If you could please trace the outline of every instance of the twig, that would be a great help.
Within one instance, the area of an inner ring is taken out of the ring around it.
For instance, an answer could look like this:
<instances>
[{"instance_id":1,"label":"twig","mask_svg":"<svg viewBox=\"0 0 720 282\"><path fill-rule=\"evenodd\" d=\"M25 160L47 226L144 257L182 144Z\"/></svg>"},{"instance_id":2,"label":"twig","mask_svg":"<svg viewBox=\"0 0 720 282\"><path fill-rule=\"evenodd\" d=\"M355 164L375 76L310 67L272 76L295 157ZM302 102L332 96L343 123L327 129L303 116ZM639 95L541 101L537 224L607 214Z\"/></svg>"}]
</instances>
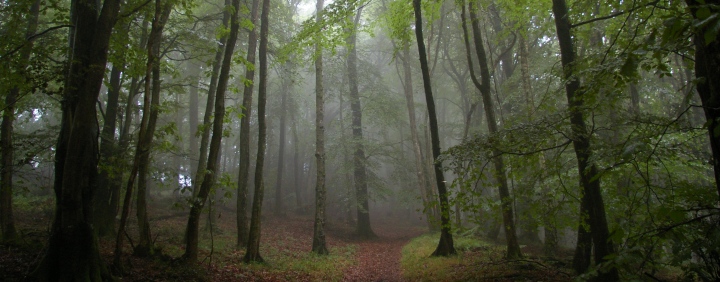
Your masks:
<instances>
[{"instance_id":1,"label":"twig","mask_svg":"<svg viewBox=\"0 0 720 282\"><path fill-rule=\"evenodd\" d=\"M606 16L595 18L589 20L574 24L571 25L570 28L575 28L580 26L598 21L609 19L628 13L635 12L633 11L649 6L653 6L655 5L660 1L658 0L651 2L641 6L638 6L634 8L624 11L617 12Z\"/></svg>"},{"instance_id":2,"label":"twig","mask_svg":"<svg viewBox=\"0 0 720 282\"><path fill-rule=\"evenodd\" d=\"M60 26L51 27L39 33L37 33L33 35L26 38L25 42L24 42L13 49L9 52L1 56L0 55L0 60L17 52L25 46L28 42L32 41L36 38L41 36L51 31L62 28L69 27L74 27L74 25L58 25Z\"/></svg>"}]
</instances>

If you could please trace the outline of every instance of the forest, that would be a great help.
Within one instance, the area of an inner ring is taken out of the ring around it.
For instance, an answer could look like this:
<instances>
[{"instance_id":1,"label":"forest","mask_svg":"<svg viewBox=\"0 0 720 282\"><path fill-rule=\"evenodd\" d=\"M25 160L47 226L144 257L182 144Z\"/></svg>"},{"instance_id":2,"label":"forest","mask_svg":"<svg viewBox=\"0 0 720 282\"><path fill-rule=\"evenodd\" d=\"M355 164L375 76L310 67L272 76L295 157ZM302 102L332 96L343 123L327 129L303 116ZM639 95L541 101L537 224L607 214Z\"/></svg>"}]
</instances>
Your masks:
<instances>
[{"instance_id":1,"label":"forest","mask_svg":"<svg viewBox=\"0 0 720 282\"><path fill-rule=\"evenodd\" d=\"M720 281L720 0L548 0L35 0L0 0L0 281L694 281Z\"/></svg>"}]
</instances>

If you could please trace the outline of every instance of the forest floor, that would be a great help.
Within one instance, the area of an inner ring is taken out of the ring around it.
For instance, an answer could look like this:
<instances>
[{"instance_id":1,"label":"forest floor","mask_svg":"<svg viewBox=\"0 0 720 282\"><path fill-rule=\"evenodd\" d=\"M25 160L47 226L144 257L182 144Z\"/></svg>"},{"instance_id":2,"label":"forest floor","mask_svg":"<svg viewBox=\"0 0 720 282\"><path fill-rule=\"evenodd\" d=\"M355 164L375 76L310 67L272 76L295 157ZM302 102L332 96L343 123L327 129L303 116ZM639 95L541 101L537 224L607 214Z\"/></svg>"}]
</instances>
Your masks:
<instances>
[{"instance_id":1,"label":"forest floor","mask_svg":"<svg viewBox=\"0 0 720 282\"><path fill-rule=\"evenodd\" d=\"M470 280L481 281L566 281L572 279L564 263L552 265L533 256L524 261L503 261L501 246L487 243L478 239L460 236L455 241L460 255L449 258L428 258L437 242L438 234L427 234L427 228L413 220L400 216L375 216L371 225L378 238L362 241L354 235L354 226L340 221L330 221L326 226L330 256L318 256L310 253L313 231L313 220L311 215L288 214L283 216L268 215L263 218L260 253L267 263L247 265L241 262L245 251L235 248L235 217L233 211L220 209L215 215L216 225L212 232L205 223L201 224L199 267L188 267L177 260L184 252L183 233L186 223L187 211L156 207L152 208L152 235L160 254L152 258L132 257L132 242L128 242L124 250L123 262L126 272L119 278L124 281L465 281ZM32 207L16 209L16 221L24 239L20 246L0 246L0 281L31 281L27 277L40 260L47 237L52 212L30 205ZM100 238L101 257L110 265L114 248L114 238ZM136 238L136 223L133 216L128 225L130 238ZM528 253L534 250L525 248Z\"/></svg>"}]
</instances>

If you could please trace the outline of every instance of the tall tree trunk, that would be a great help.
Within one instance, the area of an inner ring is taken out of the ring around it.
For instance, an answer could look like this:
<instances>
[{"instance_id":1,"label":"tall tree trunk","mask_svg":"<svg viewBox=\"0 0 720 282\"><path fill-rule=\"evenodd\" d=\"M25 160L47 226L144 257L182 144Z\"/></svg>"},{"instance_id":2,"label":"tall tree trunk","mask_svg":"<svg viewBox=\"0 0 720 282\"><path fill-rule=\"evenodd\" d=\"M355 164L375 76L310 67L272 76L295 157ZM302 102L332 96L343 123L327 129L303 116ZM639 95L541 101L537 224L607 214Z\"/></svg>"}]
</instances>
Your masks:
<instances>
[{"instance_id":1,"label":"tall tree trunk","mask_svg":"<svg viewBox=\"0 0 720 282\"><path fill-rule=\"evenodd\" d=\"M0 151L2 149L0 165L0 229L2 229L2 237L0 237L3 242L13 242L19 239L15 225L12 206L13 166L14 149L12 144L13 140L13 124L15 117L15 104L20 93L20 86L13 86L5 98L5 108L2 114L2 122L0 126ZM26 39L34 35L37 29L40 5L40 0L35 0L30 8L26 32ZM29 41L27 45L20 51L19 66L25 66L29 60L32 53L33 42ZM25 77L21 69L20 76Z\"/></svg>"},{"instance_id":2,"label":"tall tree trunk","mask_svg":"<svg viewBox=\"0 0 720 282\"><path fill-rule=\"evenodd\" d=\"M590 142L590 135L587 130L583 112L584 96L577 91L580 87L580 81L573 74L573 65L575 61L575 49L571 34L571 27L568 16L568 11L565 0L553 0L553 11L561 54L564 77L567 81L565 85L572 132L573 143L578 164L578 172L580 176L580 183L583 188L582 199L582 206L587 201L588 218L594 246L595 262L600 263L604 261L606 256L614 253L614 245L610 238L600 186L600 176L597 166L591 161L592 153ZM598 274L598 280L603 281L616 281L620 279L616 268L612 268Z\"/></svg>"},{"instance_id":3,"label":"tall tree trunk","mask_svg":"<svg viewBox=\"0 0 720 282\"><path fill-rule=\"evenodd\" d=\"M92 226L92 192L96 188L98 171L98 129L96 104L104 75L110 36L119 11L120 1L114 0L105 0L100 11L99 1L75 0L71 4L71 20L73 27L70 34L71 58L65 88L61 129L56 150L56 160L54 188L56 199L56 211L47 249L38 267L32 275L36 280L81 281L96 281L107 280L111 278L100 257L96 235Z\"/></svg>"},{"instance_id":4,"label":"tall tree trunk","mask_svg":"<svg viewBox=\"0 0 720 282\"><path fill-rule=\"evenodd\" d=\"M316 35L315 50L315 87L316 101L315 105L316 117L315 126L316 140L315 153L317 170L315 196L315 207L314 230L312 248L312 252L322 255L327 255L329 252L326 246L325 232L324 230L326 217L325 212L326 189L325 184L325 150L324 146L325 142L324 135L324 99L323 76L323 65L322 46L320 43L320 35ZM316 5L316 23L320 23L322 19L324 0L317 0Z\"/></svg>"},{"instance_id":5,"label":"tall tree trunk","mask_svg":"<svg viewBox=\"0 0 720 282\"><path fill-rule=\"evenodd\" d=\"M150 154L159 112L160 98L160 45L164 28L172 8L172 1L167 1L160 6L160 1L157 1L155 14L148 44L148 71L152 72L146 75L145 88L145 93L151 93L151 98L149 115L146 130L139 140L138 147L141 154L138 166L138 190L136 208L136 213L138 221L139 240L134 252L135 255L142 256L148 256L154 253L150 231L150 227L147 213L148 177L150 162ZM146 112L142 112L144 117Z\"/></svg>"},{"instance_id":6,"label":"tall tree trunk","mask_svg":"<svg viewBox=\"0 0 720 282\"><path fill-rule=\"evenodd\" d=\"M477 15L477 7L474 1L469 4L469 11L473 33L473 39L480 69L481 81L478 81L474 73L471 60L468 61L470 68L473 82L481 94L487 121L488 131L492 134L498 131L496 118L494 113L495 109L492 101L489 69L480 31ZM511 197L509 191L503 156L500 151L494 150L493 155L494 175L499 185L499 193L501 204L501 210L507 247L506 257L509 259L521 258L522 256L517 238ZM465 37L467 38L467 27L465 19L465 9L463 4L462 12L464 32ZM466 38L466 47L469 45ZM468 48L467 52L471 52Z\"/></svg>"},{"instance_id":7,"label":"tall tree trunk","mask_svg":"<svg viewBox=\"0 0 720 282\"><path fill-rule=\"evenodd\" d=\"M210 137L210 132L212 125L212 117L214 105L216 98L215 96L218 88L218 81L221 65L223 62L224 52L228 38L225 36L220 39L213 63L213 66L207 100L201 130L201 136L200 147L198 157L198 163L197 170L194 177L192 178L193 196L197 197L199 191L198 187L204 182L204 177L207 170L207 166L208 160L207 156ZM226 9L223 14L223 26L227 27L231 17L230 12ZM225 7L231 5L231 0L225 0Z\"/></svg>"},{"instance_id":8,"label":"tall tree trunk","mask_svg":"<svg viewBox=\"0 0 720 282\"><path fill-rule=\"evenodd\" d=\"M253 200L252 213L249 233L247 250L243 259L244 262L262 262L263 260L259 252L261 224L261 214L264 191L263 176L264 158L266 146L266 101L268 72L267 55L270 1L268 0L263 0L261 19L261 27L259 49L259 61L260 65L258 95L258 140L256 165L254 178L255 190Z\"/></svg>"},{"instance_id":9,"label":"tall tree trunk","mask_svg":"<svg viewBox=\"0 0 720 282\"><path fill-rule=\"evenodd\" d=\"M697 90L700 98L707 122L707 126L713 158L712 161L718 194L720 201L720 136L716 133L720 125L720 81L716 78L720 77L720 33L714 32L715 36L710 42L706 42L705 34L712 32L710 29L714 28L712 24L708 24L701 27L694 35L693 40L695 47L695 78L701 79L697 86ZM708 7L716 7L720 4L720 0L708 0L704 1L696 0L686 0L687 5L689 6L693 17L697 19L699 6ZM711 8L713 14L718 12L716 8Z\"/></svg>"},{"instance_id":10,"label":"tall tree trunk","mask_svg":"<svg viewBox=\"0 0 720 282\"><path fill-rule=\"evenodd\" d=\"M155 13L147 43L147 58L144 90L143 113L133 164L127 184L120 224L116 238L116 242L113 265L116 270L123 272L121 260L125 231L133 189L136 177L140 174L140 183L144 180L149 160L149 155L157 118L157 105L159 105L159 79L157 86L153 85L152 93L151 88L154 71L159 77L159 66L156 70L156 65L159 64L159 45L164 27L172 7L172 2L168 1L163 4L161 0L155 0ZM146 214L145 191L146 186L143 184L138 186L138 222L140 230L140 240L144 244L151 242ZM142 251L135 252L144 255Z\"/></svg>"},{"instance_id":11,"label":"tall tree trunk","mask_svg":"<svg viewBox=\"0 0 720 282\"><path fill-rule=\"evenodd\" d=\"M247 245L248 235L247 204L247 192L250 162L250 119L252 104L252 96L253 90L255 56L257 44L257 36L256 27L249 32L248 43L248 47L246 60L249 64L246 68L245 79L252 83L244 84L242 108L243 118L241 119L240 132L239 149L240 153L239 160L237 198L236 207L237 205L237 238L236 247L240 248ZM258 21L259 6L260 0L252 0L251 20L255 27Z\"/></svg>"},{"instance_id":12,"label":"tall tree trunk","mask_svg":"<svg viewBox=\"0 0 720 282\"><path fill-rule=\"evenodd\" d=\"M234 11L230 20L230 31L227 37L223 60L217 84L217 91L215 95L214 112L214 117L212 129L212 138L210 142L209 151L207 158L207 172L203 179L199 190L193 199L188 219L186 234L186 249L183 257L187 263L192 264L197 263L199 234L199 225L200 217L208 196L220 173L219 166L219 159L221 148L221 144L223 133L223 121L225 114L225 94L227 87L229 77L232 58L238 35L239 27L239 23L238 8L241 6L239 0L232 0L232 6L230 10Z\"/></svg>"},{"instance_id":13,"label":"tall tree trunk","mask_svg":"<svg viewBox=\"0 0 720 282\"><path fill-rule=\"evenodd\" d=\"M283 206L282 191L283 177L285 164L284 160L286 140L287 97L289 89L289 85L292 79L289 74L285 74L282 84L281 91L281 107L280 111L279 134L278 162L277 167L277 178L275 190L275 202L274 211L275 215L284 216L285 212ZM290 63L286 63L286 67L291 67Z\"/></svg>"},{"instance_id":14,"label":"tall tree trunk","mask_svg":"<svg viewBox=\"0 0 720 282\"><path fill-rule=\"evenodd\" d=\"M446 187L442 168L442 164L438 160L440 151L437 118L435 108L435 104L432 92L428 63L422 31L423 24L421 8L421 0L413 0L413 5L415 20L415 31L423 80L423 83L429 117L433 159L435 176L437 185L441 212L441 236L437 247L431 256L447 256L456 254L452 236L450 232L450 216L448 198L448 193Z\"/></svg>"},{"instance_id":15,"label":"tall tree trunk","mask_svg":"<svg viewBox=\"0 0 720 282\"><path fill-rule=\"evenodd\" d=\"M298 123L297 119L293 119L293 125L292 129L294 150L293 153L293 184L295 196L296 206L296 212L300 213L304 212L302 210L303 201L301 196L302 192L301 180L301 176L303 172L303 168L300 163L300 155L299 140L297 131Z\"/></svg>"},{"instance_id":16,"label":"tall tree trunk","mask_svg":"<svg viewBox=\"0 0 720 282\"><path fill-rule=\"evenodd\" d=\"M432 203L431 199L432 193L430 186L427 182L425 171L423 167L423 162L421 148L417 128L417 124L415 112L414 92L413 89L412 75L410 63L410 42L403 42L403 47L402 66L403 64L404 92L409 118L411 138L415 160L415 167L420 193L423 200L424 208L424 213L426 216L427 225L430 230L436 229L436 224L433 218L432 209L431 207Z\"/></svg>"},{"instance_id":17,"label":"tall tree trunk","mask_svg":"<svg viewBox=\"0 0 720 282\"><path fill-rule=\"evenodd\" d=\"M108 95L106 107L106 112L100 142L100 162L101 166L105 165L107 168L101 170L99 175L98 186L94 202L94 226L100 236L111 234L114 232L116 211L118 207L112 205L114 194L119 193L118 186L114 184L121 180L117 176L117 170L110 168L118 163L117 159L118 153L115 135L117 120L117 114L121 84L121 74L125 68L124 62L120 62L119 65L113 65L110 76L110 86L108 90Z\"/></svg>"},{"instance_id":18,"label":"tall tree trunk","mask_svg":"<svg viewBox=\"0 0 720 282\"><path fill-rule=\"evenodd\" d=\"M369 198L367 184L366 157L364 152L362 122L362 113L361 104L358 87L357 56L356 41L359 21L362 11L362 6L357 12L354 22L353 29L347 40L349 51L347 62L348 74L350 89L350 98L352 114L352 125L353 141L355 149L353 157L354 171L354 183L356 192L357 208L357 235L364 239L377 237L371 229L370 221L369 206Z\"/></svg>"},{"instance_id":19,"label":"tall tree trunk","mask_svg":"<svg viewBox=\"0 0 720 282\"><path fill-rule=\"evenodd\" d=\"M192 60L188 62L188 77L192 83L188 91L189 96L188 99L188 137L189 147L188 156L189 164L188 175L198 171L196 166L199 161L198 151L199 151L197 134L198 126L198 121L199 111L198 107L199 101L199 84L201 80L200 74L201 68L199 62Z\"/></svg>"}]
</instances>

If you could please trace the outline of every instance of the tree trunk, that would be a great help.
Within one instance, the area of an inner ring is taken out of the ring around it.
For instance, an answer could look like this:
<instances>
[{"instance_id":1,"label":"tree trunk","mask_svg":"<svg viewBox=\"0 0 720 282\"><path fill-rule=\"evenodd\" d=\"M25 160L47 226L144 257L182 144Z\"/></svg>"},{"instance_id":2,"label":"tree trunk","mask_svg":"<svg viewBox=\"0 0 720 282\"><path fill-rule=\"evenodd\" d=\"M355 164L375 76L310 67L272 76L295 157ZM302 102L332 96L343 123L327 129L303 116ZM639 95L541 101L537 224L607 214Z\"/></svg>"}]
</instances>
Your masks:
<instances>
[{"instance_id":1,"label":"tree trunk","mask_svg":"<svg viewBox=\"0 0 720 282\"><path fill-rule=\"evenodd\" d=\"M275 191L275 198L274 213L278 216L284 216L285 212L283 207L282 190L283 178L285 163L284 159L285 155L286 135L287 98L289 89L289 85L292 79L288 73L284 75L281 90L281 98L280 119L278 131L279 131L279 144L278 153L277 176ZM286 63L286 67L290 67L290 63Z\"/></svg>"},{"instance_id":2,"label":"tree trunk","mask_svg":"<svg viewBox=\"0 0 720 282\"><path fill-rule=\"evenodd\" d=\"M255 56L257 44L257 36L256 27L249 32L248 43L248 47L246 60L251 67L246 67L245 79L252 83L245 83L243 94L243 110L242 108L243 118L241 119L240 132L239 151L240 151L238 175L237 200L236 204L237 208L237 238L236 247L241 248L247 246L248 235L247 204L247 191L250 162L250 119L252 104L252 97L253 89ZM259 0L252 0L251 21L255 26L258 21Z\"/></svg>"},{"instance_id":3,"label":"tree trunk","mask_svg":"<svg viewBox=\"0 0 720 282\"><path fill-rule=\"evenodd\" d=\"M452 236L450 232L450 218L448 198L448 193L446 187L441 163L438 159L440 151L437 118L435 108L435 104L431 87L428 63L422 31L423 24L421 8L421 0L413 0L413 5L415 20L415 31L423 80L423 83L430 123L430 128L435 177L438 189L441 213L441 236L437 247L431 256L447 256L456 254Z\"/></svg>"},{"instance_id":4,"label":"tree trunk","mask_svg":"<svg viewBox=\"0 0 720 282\"><path fill-rule=\"evenodd\" d=\"M367 239L376 237L371 228L370 222L369 205L369 198L367 184L366 157L364 152L362 122L362 112L357 79L358 79L357 66L356 35L358 30L357 26L362 12L362 7L357 12L352 30L347 42L349 50L347 61L348 74L350 89L350 96L352 115L352 125L353 141L355 149L353 157L354 170L354 183L356 192L357 208L357 228L356 232L359 237Z\"/></svg>"},{"instance_id":5,"label":"tree trunk","mask_svg":"<svg viewBox=\"0 0 720 282\"><path fill-rule=\"evenodd\" d=\"M323 63L322 48L319 37L315 43L315 87L316 101L315 105L316 115L315 127L316 139L315 153L317 170L316 183L314 230L312 246L312 252L321 255L327 255L329 252L326 246L325 229L324 231L326 217L325 212L326 189L325 184L325 149L324 145L325 141L324 136L324 99L323 76ZM322 19L324 0L317 0L316 5L316 22L319 23Z\"/></svg>"},{"instance_id":6,"label":"tree trunk","mask_svg":"<svg viewBox=\"0 0 720 282\"><path fill-rule=\"evenodd\" d=\"M261 27L259 49L259 61L260 65L259 78L258 103L258 144L254 183L255 185L255 191L253 199L252 213L247 248L243 261L247 263L252 262L264 262L259 252L261 224L261 217L260 219L264 191L263 176L264 158L266 146L266 124L265 120L266 104L267 82L268 75L267 52L269 24L269 15L270 5L269 0L263 0L261 19Z\"/></svg>"},{"instance_id":7,"label":"tree trunk","mask_svg":"<svg viewBox=\"0 0 720 282\"><path fill-rule=\"evenodd\" d=\"M239 0L233 0L231 10L235 11L231 17L230 22L230 31L227 38L222 64L217 84L214 107L214 119L212 125L212 137L207 158L207 174L202 178L202 182L197 194L193 198L188 220L186 232L186 249L183 257L187 263L192 264L197 263L199 234L199 224L201 213L211 189L220 173L219 166L219 159L221 148L221 144L223 133L223 121L225 114L225 94L227 87L229 77L232 58L238 35L239 23L238 9L240 6ZM203 154L199 157L203 158Z\"/></svg>"},{"instance_id":8,"label":"tree trunk","mask_svg":"<svg viewBox=\"0 0 720 282\"><path fill-rule=\"evenodd\" d=\"M417 124L415 110L414 94L412 82L412 75L410 63L410 42L403 42L403 54L402 59L404 82L404 93L406 100L406 104L409 116L410 131L414 155L415 157L415 168L420 192L423 202L424 212L429 230L435 229L436 223L433 219L431 204L432 191L429 185L428 185L423 164L421 148L417 128Z\"/></svg>"},{"instance_id":9,"label":"tree trunk","mask_svg":"<svg viewBox=\"0 0 720 282\"><path fill-rule=\"evenodd\" d=\"M208 149L210 137L210 130L212 126L212 117L216 94L218 86L218 78L226 47L227 40L227 36L222 36L218 45L213 63L213 66L208 93L208 96L201 129L201 136L200 147L198 155L198 163L197 170L194 177L192 179L193 193L193 197L197 197L199 191L198 187L204 182L204 177L207 170L208 154ZM230 12L226 9L223 14L223 27L227 27L231 17ZM225 7L231 5L231 0L225 0Z\"/></svg>"},{"instance_id":10,"label":"tree trunk","mask_svg":"<svg viewBox=\"0 0 720 282\"><path fill-rule=\"evenodd\" d=\"M586 200L590 229L593 240L595 259L596 264L603 262L605 257L614 253L614 245L609 237L609 233L600 186L600 175L595 164L591 162L592 152L590 144L590 133L588 133L582 109L584 103L582 93L577 93L581 83L573 73L572 67L575 60L575 50L571 35L571 27L568 16L568 11L565 0L553 0L553 11L561 54L564 77L567 81L565 85L572 132L573 143L578 164L578 172L580 176L580 183L583 188L582 198L583 206ZM600 272L597 278L601 281L616 281L620 279L616 268L612 268L604 272Z\"/></svg>"},{"instance_id":11,"label":"tree trunk","mask_svg":"<svg viewBox=\"0 0 720 282\"><path fill-rule=\"evenodd\" d=\"M13 168L14 151L13 144L13 124L15 117L15 104L20 92L20 86L13 86L5 98L5 108L2 114L2 122L0 126L0 147L2 160L0 162L0 228L2 232L1 242L15 242L18 238L17 230L15 226L12 206ZM27 38L35 34L37 29L40 5L40 0L35 0L30 8L26 32ZM29 60L32 53L33 42L29 40L28 44L20 51L19 66L25 66ZM20 69L20 76L25 78L25 74Z\"/></svg>"},{"instance_id":12,"label":"tree trunk","mask_svg":"<svg viewBox=\"0 0 720 282\"><path fill-rule=\"evenodd\" d=\"M296 212L301 213L303 209L302 207L303 203L301 195L302 194L301 181L301 176L303 172L303 168L300 163L300 157L299 140L297 130L298 124L297 119L293 119L293 125L292 129L294 150L293 153L293 184L295 196L296 206Z\"/></svg>"},{"instance_id":13,"label":"tree trunk","mask_svg":"<svg viewBox=\"0 0 720 282\"><path fill-rule=\"evenodd\" d=\"M720 127L720 81L716 78L720 77L720 33L714 32L715 36L710 43L706 41L705 34L712 32L713 25L709 24L701 27L694 35L693 40L695 47L695 77L701 81L697 83L697 90L700 98L707 122L707 126L713 158L712 161L718 194L720 201L720 135L716 133ZM690 7L693 17L697 19L698 7L716 7L720 4L720 0L708 0L704 1L696 0L686 0L687 5ZM713 14L718 12L716 8L712 8Z\"/></svg>"},{"instance_id":14,"label":"tree trunk","mask_svg":"<svg viewBox=\"0 0 720 282\"><path fill-rule=\"evenodd\" d=\"M198 151L199 151L197 134L198 128L198 124L199 108L198 110L199 99L198 90L201 79L200 74L201 68L199 62L192 60L188 62L188 77L193 83L189 88L188 92L189 96L188 103L188 134L189 150L188 152L189 168L187 172L190 175L198 170L196 166L199 161Z\"/></svg>"},{"instance_id":15,"label":"tree trunk","mask_svg":"<svg viewBox=\"0 0 720 282\"><path fill-rule=\"evenodd\" d=\"M96 196L94 202L94 226L100 236L111 234L114 232L114 226L117 207L112 205L112 201L115 193L119 193L118 186L114 184L120 180L117 176L119 170L113 167L118 163L117 158L117 143L115 138L115 134L117 121L117 114L121 84L121 74L125 68L124 61L117 65L113 65L110 77L110 87L108 90L108 95L106 107L106 112L100 142L100 164L107 167L100 171Z\"/></svg>"},{"instance_id":16,"label":"tree trunk","mask_svg":"<svg viewBox=\"0 0 720 282\"><path fill-rule=\"evenodd\" d=\"M104 75L110 36L118 14L120 2L115 0L104 0L101 12L96 1L74 0L71 4L71 19L73 26L70 34L71 58L65 88L61 129L57 144L54 189L56 196L56 211L47 249L38 267L32 275L34 279L45 281L49 280L68 281L99 281L111 278L100 257L96 234L92 226L92 192L97 186L98 166L98 129L96 104Z\"/></svg>"},{"instance_id":17,"label":"tree trunk","mask_svg":"<svg viewBox=\"0 0 720 282\"><path fill-rule=\"evenodd\" d=\"M473 33L473 39L480 69L481 81L480 83L475 76L472 66L472 61L469 61L472 79L476 87L481 93L483 105L487 120L488 130L492 135L498 131L491 94L490 75L486 55L483 44L476 12L477 7L474 1L469 4L469 11ZM513 260L522 256L517 238L512 205L512 199L510 195L505 168L503 155L500 151L494 150L493 155L494 175L499 185L499 193L501 204L501 210L507 247L506 257ZM465 20L463 20L463 25L467 30ZM465 13L463 4L463 19ZM467 31L463 34L467 37Z\"/></svg>"}]
</instances>

